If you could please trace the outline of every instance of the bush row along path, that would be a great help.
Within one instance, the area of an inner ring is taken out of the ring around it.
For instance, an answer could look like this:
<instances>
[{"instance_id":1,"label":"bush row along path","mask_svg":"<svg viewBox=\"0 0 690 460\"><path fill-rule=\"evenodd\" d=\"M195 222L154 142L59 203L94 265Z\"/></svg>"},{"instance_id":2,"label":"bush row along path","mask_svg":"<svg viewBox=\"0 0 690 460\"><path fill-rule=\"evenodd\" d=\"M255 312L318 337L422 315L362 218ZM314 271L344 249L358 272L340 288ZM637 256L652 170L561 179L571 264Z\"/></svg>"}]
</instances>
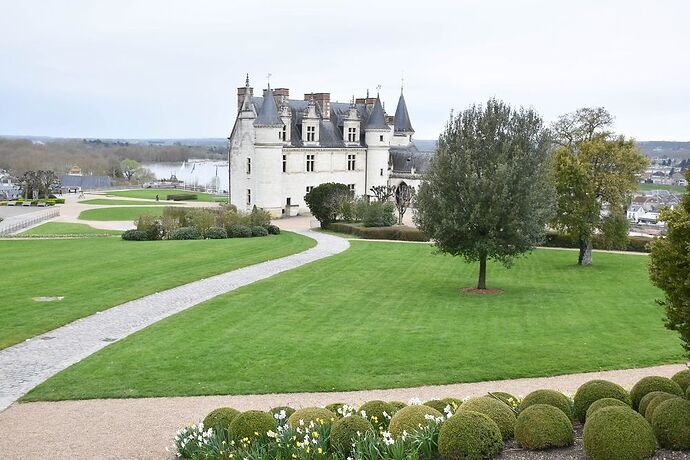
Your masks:
<instances>
[{"instance_id":1,"label":"bush row along path","mask_svg":"<svg viewBox=\"0 0 690 460\"><path fill-rule=\"evenodd\" d=\"M0 351L0 412L32 388L62 370L112 343L167 317L217 296L255 282L319 259L340 253L349 247L349 242L344 239L307 230L296 231L317 241L316 247L300 253L250 266L183 285L134 300L81 319Z\"/></svg>"}]
</instances>

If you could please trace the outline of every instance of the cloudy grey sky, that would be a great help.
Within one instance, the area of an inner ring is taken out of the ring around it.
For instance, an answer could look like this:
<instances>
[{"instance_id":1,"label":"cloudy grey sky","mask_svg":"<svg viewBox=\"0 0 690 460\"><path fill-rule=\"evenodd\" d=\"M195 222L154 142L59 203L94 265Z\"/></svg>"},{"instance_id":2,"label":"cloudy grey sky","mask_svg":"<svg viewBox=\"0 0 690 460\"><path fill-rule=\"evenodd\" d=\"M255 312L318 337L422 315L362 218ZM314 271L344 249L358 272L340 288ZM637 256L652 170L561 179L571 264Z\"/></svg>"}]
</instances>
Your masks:
<instances>
[{"instance_id":1,"label":"cloudy grey sky","mask_svg":"<svg viewBox=\"0 0 690 460\"><path fill-rule=\"evenodd\" d=\"M274 87L289 87L293 98L310 91L331 92L332 100L345 101L380 86L387 111L393 114L400 89L400 77L404 72L406 97L417 139L436 138L451 111L495 96L515 105L534 106L548 121L582 106L606 106L616 117L616 130L640 140L690 140L690 3L686 0L594 0L564 1L559 0L349 1L113 0L0 0L0 134L76 137L223 137L229 135L236 109L236 86L241 86L248 71L254 87L265 87L268 72Z\"/></svg>"}]
</instances>

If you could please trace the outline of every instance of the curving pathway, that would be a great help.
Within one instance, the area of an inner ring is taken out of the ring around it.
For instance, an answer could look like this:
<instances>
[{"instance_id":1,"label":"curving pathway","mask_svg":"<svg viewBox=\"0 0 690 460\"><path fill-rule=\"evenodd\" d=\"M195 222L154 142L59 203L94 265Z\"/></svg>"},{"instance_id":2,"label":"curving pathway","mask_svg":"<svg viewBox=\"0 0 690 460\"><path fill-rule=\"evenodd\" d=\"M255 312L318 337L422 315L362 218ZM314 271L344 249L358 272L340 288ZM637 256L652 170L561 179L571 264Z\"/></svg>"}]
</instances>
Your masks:
<instances>
[{"instance_id":1,"label":"curving pathway","mask_svg":"<svg viewBox=\"0 0 690 460\"><path fill-rule=\"evenodd\" d=\"M318 243L315 247L300 253L246 267L183 285L134 300L78 320L0 351L0 411L5 409L29 390L60 371L92 354L110 344L165 318L217 296L316 260L340 253L349 247L349 242L342 238L312 231L295 229L295 232L314 239Z\"/></svg>"}]
</instances>

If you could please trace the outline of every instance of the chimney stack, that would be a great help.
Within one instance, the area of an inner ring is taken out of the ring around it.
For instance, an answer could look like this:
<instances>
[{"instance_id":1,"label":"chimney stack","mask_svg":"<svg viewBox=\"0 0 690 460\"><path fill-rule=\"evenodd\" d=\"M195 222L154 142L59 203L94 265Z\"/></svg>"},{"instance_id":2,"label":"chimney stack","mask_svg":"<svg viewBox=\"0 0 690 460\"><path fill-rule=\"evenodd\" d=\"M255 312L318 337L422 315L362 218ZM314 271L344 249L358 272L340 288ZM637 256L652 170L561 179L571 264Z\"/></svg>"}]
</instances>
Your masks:
<instances>
[{"instance_id":1,"label":"chimney stack","mask_svg":"<svg viewBox=\"0 0 690 460\"><path fill-rule=\"evenodd\" d=\"M322 118L326 119L330 118L330 93L306 93L304 96L304 100L309 101L313 97L314 102L319 108L321 112Z\"/></svg>"},{"instance_id":2,"label":"chimney stack","mask_svg":"<svg viewBox=\"0 0 690 460\"><path fill-rule=\"evenodd\" d=\"M244 102L245 95L247 91L247 87L238 87L237 90L237 107L238 112L241 111L243 102ZM251 98L253 95L253 88L249 86L248 90Z\"/></svg>"}]
</instances>

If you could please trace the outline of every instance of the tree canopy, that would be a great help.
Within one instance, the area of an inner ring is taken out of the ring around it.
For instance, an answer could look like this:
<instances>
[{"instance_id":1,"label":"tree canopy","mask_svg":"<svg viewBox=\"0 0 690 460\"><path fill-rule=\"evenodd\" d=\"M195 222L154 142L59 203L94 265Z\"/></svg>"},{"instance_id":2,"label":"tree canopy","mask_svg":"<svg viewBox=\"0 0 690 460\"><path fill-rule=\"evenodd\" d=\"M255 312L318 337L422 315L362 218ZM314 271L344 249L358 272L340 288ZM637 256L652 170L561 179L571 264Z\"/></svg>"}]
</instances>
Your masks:
<instances>
[{"instance_id":1,"label":"tree canopy","mask_svg":"<svg viewBox=\"0 0 690 460\"><path fill-rule=\"evenodd\" d=\"M336 220L341 211L343 202L350 199L351 193L347 185L339 183L324 183L313 188L310 192L305 195L305 201L313 216L318 220L323 228L327 227L328 225Z\"/></svg>"},{"instance_id":2,"label":"tree canopy","mask_svg":"<svg viewBox=\"0 0 690 460\"><path fill-rule=\"evenodd\" d=\"M478 289L486 289L486 264L488 259L496 260L509 267L515 257L531 249L542 240L547 224L552 216L554 194L549 165L550 138L540 116L531 109L514 109L500 100L490 99L485 106L474 105L450 119L439 139L438 148L417 194L417 212L415 220L420 229L430 236L441 252L464 257L467 261L480 263Z\"/></svg>"}]
</instances>

